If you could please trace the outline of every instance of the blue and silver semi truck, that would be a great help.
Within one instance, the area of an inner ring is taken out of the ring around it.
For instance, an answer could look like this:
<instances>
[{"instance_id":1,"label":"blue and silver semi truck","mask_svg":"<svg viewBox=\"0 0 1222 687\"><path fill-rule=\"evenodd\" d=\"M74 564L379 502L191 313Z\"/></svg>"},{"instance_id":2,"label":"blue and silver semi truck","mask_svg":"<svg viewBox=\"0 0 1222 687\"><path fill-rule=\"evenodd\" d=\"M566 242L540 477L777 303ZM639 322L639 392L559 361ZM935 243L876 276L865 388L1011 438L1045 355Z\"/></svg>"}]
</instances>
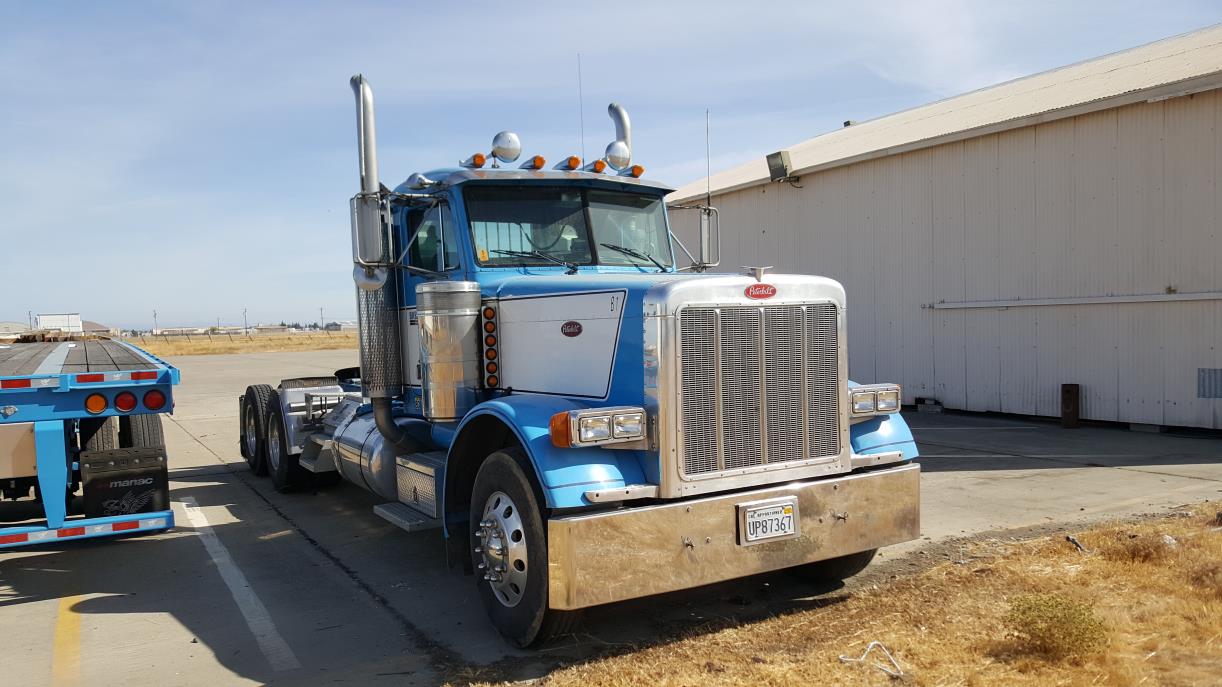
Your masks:
<instances>
[{"instance_id":1,"label":"blue and silver semi truck","mask_svg":"<svg viewBox=\"0 0 1222 687\"><path fill-rule=\"evenodd\" d=\"M720 233L713 208L701 207L700 245L693 256L669 229L664 185L646 180L632 158L631 127L623 107L608 107L617 135L602 158L585 164L573 155L550 167L541 155L522 158L518 135L501 131L487 154L475 153L457 167L417 173L392 190L379 183L372 91L359 74L351 82L356 96L361 187L351 202L353 258L360 329L360 367L338 371L335 377L286 379L277 386L251 385L240 398L240 447L254 471L270 474L278 489L345 479L386 499L374 511L407 530L440 529L453 567L473 573L491 622L513 643L530 646L569 629L582 608L788 568L815 579L844 578L864 569L879 547L914 539L919 534L919 468L912 436L900 414L901 390L894 384L855 385L847 377L845 292L835 280L749 268L745 274L715 274Z\"/></svg>"},{"instance_id":2,"label":"blue and silver semi truck","mask_svg":"<svg viewBox=\"0 0 1222 687\"><path fill-rule=\"evenodd\" d=\"M166 453L160 414L173 411L172 387L180 381L177 368L123 341L91 339L0 344L0 549L70 540L164 530L174 525L168 490Z\"/></svg>"}]
</instances>

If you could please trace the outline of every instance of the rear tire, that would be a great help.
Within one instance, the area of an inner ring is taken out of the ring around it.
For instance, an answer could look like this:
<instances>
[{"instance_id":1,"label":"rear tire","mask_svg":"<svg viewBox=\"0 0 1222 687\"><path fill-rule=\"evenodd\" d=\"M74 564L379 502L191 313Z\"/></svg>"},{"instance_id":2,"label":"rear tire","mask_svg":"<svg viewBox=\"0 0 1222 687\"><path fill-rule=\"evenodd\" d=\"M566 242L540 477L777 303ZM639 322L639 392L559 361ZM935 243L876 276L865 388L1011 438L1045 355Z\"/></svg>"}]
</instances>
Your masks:
<instances>
[{"instance_id":1,"label":"rear tire","mask_svg":"<svg viewBox=\"0 0 1222 687\"><path fill-rule=\"evenodd\" d=\"M571 633L581 618L580 611L558 611L549 608L547 540L545 523L540 505L542 499L528 474L529 462L521 449L515 447L497 451L489 455L478 471L472 491L469 528L472 563L480 595L491 622L506 639L520 647L538 646L562 634ZM485 577L490 573L500 578L491 581Z\"/></svg>"},{"instance_id":2,"label":"rear tire","mask_svg":"<svg viewBox=\"0 0 1222 687\"><path fill-rule=\"evenodd\" d=\"M274 391L270 386L263 384L247 386L240 408L239 440L241 452L252 472L259 476L268 474L266 455L266 436L265 421L269 400Z\"/></svg>"},{"instance_id":3,"label":"rear tire","mask_svg":"<svg viewBox=\"0 0 1222 687\"><path fill-rule=\"evenodd\" d=\"M142 414L144 415L125 416L119 417L119 443L121 448L139 448L164 447L165 443L162 421L160 416L155 414Z\"/></svg>"},{"instance_id":4,"label":"rear tire","mask_svg":"<svg viewBox=\"0 0 1222 687\"><path fill-rule=\"evenodd\" d=\"M275 489L282 493L291 491L303 484L307 483L311 474L298 464L299 454L289 454L286 428L284 422L279 394L273 391L267 402L267 411L264 422L266 470L270 474Z\"/></svg>"},{"instance_id":5,"label":"rear tire","mask_svg":"<svg viewBox=\"0 0 1222 687\"><path fill-rule=\"evenodd\" d=\"M870 563L876 554L878 549L874 549L795 567L788 570L795 576L810 582L825 583L839 582L852 577L863 571Z\"/></svg>"},{"instance_id":6,"label":"rear tire","mask_svg":"<svg viewBox=\"0 0 1222 687\"><path fill-rule=\"evenodd\" d=\"M113 418L88 418L79 420L80 446L83 451L94 451L111 450L120 448L118 437L117 424Z\"/></svg>"}]
</instances>

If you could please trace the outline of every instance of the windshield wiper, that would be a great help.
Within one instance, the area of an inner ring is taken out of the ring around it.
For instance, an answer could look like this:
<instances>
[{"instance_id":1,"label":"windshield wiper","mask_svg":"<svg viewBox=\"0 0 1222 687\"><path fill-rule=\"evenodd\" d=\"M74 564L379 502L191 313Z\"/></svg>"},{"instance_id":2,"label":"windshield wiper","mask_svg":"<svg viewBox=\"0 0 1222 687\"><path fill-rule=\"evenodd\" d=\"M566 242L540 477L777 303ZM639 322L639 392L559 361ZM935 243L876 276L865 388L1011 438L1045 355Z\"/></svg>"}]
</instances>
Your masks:
<instances>
[{"instance_id":1,"label":"windshield wiper","mask_svg":"<svg viewBox=\"0 0 1222 687\"><path fill-rule=\"evenodd\" d=\"M545 260L566 267L566 274L575 274L578 270L578 264L563 260L539 250L528 251L516 250L503 250L497 249L490 252L518 257L532 257Z\"/></svg>"},{"instance_id":2,"label":"windshield wiper","mask_svg":"<svg viewBox=\"0 0 1222 687\"><path fill-rule=\"evenodd\" d=\"M638 250L610 243L600 243L600 246L605 247L638 259L648 260L658 267L660 272L665 272L666 268L655 258L648 254Z\"/></svg>"}]
</instances>

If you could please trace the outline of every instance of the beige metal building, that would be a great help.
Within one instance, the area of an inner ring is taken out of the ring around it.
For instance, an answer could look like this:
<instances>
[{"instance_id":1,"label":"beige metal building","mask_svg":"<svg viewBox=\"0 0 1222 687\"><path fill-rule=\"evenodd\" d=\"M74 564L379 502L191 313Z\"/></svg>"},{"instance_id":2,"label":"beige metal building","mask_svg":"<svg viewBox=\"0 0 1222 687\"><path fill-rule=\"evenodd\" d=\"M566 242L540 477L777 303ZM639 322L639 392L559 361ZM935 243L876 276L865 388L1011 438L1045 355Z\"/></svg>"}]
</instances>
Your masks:
<instances>
[{"instance_id":1,"label":"beige metal building","mask_svg":"<svg viewBox=\"0 0 1222 687\"><path fill-rule=\"evenodd\" d=\"M823 274L840 280L847 289L851 377L860 382L902 382L907 403L926 396L956 409L1059 416L1061 383L1079 383L1083 418L1146 424L1222 428L1222 194L1222 29L1218 26L1010 82L834 131L788 148L794 181L771 181L765 157L682 187L668 198L671 205L704 202L707 182L721 217L724 272L742 265L774 265L778 271ZM694 212L672 209L672 223L689 248L696 244Z\"/></svg>"}]
</instances>

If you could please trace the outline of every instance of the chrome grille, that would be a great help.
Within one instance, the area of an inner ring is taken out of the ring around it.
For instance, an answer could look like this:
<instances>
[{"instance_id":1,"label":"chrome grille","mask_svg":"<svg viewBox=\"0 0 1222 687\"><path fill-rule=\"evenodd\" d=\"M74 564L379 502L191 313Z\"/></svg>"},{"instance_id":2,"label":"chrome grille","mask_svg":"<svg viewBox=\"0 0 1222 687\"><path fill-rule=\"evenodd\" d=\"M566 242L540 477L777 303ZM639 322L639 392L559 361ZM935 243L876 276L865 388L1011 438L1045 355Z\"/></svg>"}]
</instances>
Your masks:
<instances>
[{"instance_id":1,"label":"chrome grille","mask_svg":"<svg viewBox=\"0 0 1222 687\"><path fill-rule=\"evenodd\" d=\"M688 307L680 315L682 461L683 473L688 476L837 455L840 451L837 313L833 303L807 305L708 307Z\"/></svg>"}]
</instances>

